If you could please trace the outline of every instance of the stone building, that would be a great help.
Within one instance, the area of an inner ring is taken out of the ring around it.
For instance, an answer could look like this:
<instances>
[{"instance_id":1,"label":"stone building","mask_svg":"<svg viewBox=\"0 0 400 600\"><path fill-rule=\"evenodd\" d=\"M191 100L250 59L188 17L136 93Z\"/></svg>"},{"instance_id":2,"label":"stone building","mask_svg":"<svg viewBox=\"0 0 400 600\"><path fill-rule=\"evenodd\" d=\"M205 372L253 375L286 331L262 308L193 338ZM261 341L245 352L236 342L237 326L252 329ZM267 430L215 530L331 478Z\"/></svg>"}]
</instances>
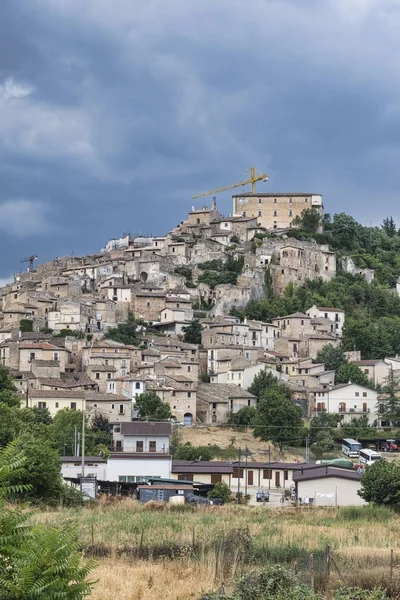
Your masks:
<instances>
[{"instance_id":1,"label":"stone building","mask_svg":"<svg viewBox=\"0 0 400 600\"><path fill-rule=\"evenodd\" d=\"M323 210L322 195L318 194L308 193L245 193L233 195L233 216L256 217L259 225L267 229L287 229L292 227L293 220L296 216L300 216L303 211L308 208L314 208L322 215Z\"/></svg>"},{"instance_id":2,"label":"stone building","mask_svg":"<svg viewBox=\"0 0 400 600\"><path fill-rule=\"evenodd\" d=\"M197 410L200 421L209 424L227 423L230 412L237 412L244 407L256 405L256 397L246 390L232 383L223 383L213 384L202 383L198 385L197 394Z\"/></svg>"}]
</instances>

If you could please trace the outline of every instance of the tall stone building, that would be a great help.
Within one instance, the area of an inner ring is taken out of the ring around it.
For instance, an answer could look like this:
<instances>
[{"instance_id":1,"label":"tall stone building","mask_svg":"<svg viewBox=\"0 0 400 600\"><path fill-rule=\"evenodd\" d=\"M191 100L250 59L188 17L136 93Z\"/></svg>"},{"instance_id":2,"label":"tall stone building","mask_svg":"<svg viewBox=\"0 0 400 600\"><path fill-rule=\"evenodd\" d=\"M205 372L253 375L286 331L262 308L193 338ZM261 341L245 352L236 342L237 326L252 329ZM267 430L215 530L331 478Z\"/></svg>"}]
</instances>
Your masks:
<instances>
[{"instance_id":1,"label":"tall stone building","mask_svg":"<svg viewBox=\"0 0 400 600\"><path fill-rule=\"evenodd\" d=\"M306 208L314 208L318 210L322 216L323 208L322 195L309 193L245 193L243 194L233 195L233 210L234 216L252 217L256 217L259 226L269 229L286 229L291 227L293 219L302 213Z\"/></svg>"}]
</instances>

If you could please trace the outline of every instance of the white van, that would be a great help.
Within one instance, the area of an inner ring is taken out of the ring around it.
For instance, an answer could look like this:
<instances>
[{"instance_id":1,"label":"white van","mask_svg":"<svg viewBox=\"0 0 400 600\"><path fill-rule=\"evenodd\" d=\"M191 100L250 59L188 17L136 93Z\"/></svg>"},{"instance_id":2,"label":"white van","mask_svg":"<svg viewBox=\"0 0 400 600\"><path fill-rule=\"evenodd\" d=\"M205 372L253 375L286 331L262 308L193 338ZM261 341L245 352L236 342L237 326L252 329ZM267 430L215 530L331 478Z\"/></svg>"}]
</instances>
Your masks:
<instances>
[{"instance_id":1,"label":"white van","mask_svg":"<svg viewBox=\"0 0 400 600\"><path fill-rule=\"evenodd\" d=\"M381 454L375 451L368 449L361 449L359 453L359 461L361 464L365 464L370 466L375 462L380 459L381 459Z\"/></svg>"}]
</instances>

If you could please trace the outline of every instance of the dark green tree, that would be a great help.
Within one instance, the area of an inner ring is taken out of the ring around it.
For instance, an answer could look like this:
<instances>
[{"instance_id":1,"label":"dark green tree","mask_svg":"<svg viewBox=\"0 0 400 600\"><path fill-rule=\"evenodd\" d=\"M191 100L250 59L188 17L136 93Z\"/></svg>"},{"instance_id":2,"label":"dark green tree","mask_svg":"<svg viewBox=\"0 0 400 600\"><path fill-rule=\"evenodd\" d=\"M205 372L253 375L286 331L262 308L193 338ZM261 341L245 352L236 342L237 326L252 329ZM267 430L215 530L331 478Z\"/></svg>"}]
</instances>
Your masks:
<instances>
[{"instance_id":1,"label":"dark green tree","mask_svg":"<svg viewBox=\"0 0 400 600\"><path fill-rule=\"evenodd\" d=\"M396 225L392 216L384 218L382 225L382 228L388 237L394 237L397 233L397 229Z\"/></svg>"},{"instance_id":2,"label":"dark green tree","mask_svg":"<svg viewBox=\"0 0 400 600\"><path fill-rule=\"evenodd\" d=\"M322 222L322 218L320 213L317 209L313 207L314 208L308 208L302 211L301 215L297 215L292 222L293 226L297 227L311 233L316 233L321 226Z\"/></svg>"},{"instance_id":3,"label":"dark green tree","mask_svg":"<svg viewBox=\"0 0 400 600\"><path fill-rule=\"evenodd\" d=\"M254 428L253 435L265 441L269 440L274 443L279 445L282 449L283 445L293 446L297 446L301 444L304 438L305 433L302 418L302 412L300 408L294 405L284 392L272 388L265 392L258 404L257 411L254 421Z\"/></svg>"},{"instance_id":4,"label":"dark green tree","mask_svg":"<svg viewBox=\"0 0 400 600\"><path fill-rule=\"evenodd\" d=\"M342 438L346 438L361 439L367 438L374 439L376 436L376 429L370 425L368 415L362 415L361 417L352 419L350 423L340 422L340 433Z\"/></svg>"},{"instance_id":5,"label":"dark green tree","mask_svg":"<svg viewBox=\"0 0 400 600\"><path fill-rule=\"evenodd\" d=\"M112 433L112 425L107 417L103 415L100 413L96 413L93 417L91 423L91 429L96 432L104 432L110 434Z\"/></svg>"},{"instance_id":6,"label":"dark green tree","mask_svg":"<svg viewBox=\"0 0 400 600\"><path fill-rule=\"evenodd\" d=\"M82 412L80 411L71 410L67 408L58 411L54 418L52 423L49 427L49 435L60 455L67 455L72 456L74 452L74 445L75 431L82 433Z\"/></svg>"},{"instance_id":7,"label":"dark green tree","mask_svg":"<svg viewBox=\"0 0 400 600\"><path fill-rule=\"evenodd\" d=\"M315 459L321 459L325 454L334 451L334 440L330 434L329 430L322 430L317 433L316 437L316 441L311 445L311 451Z\"/></svg>"},{"instance_id":8,"label":"dark green tree","mask_svg":"<svg viewBox=\"0 0 400 600\"><path fill-rule=\"evenodd\" d=\"M262 398L267 390L274 389L285 393L288 398L291 398L290 389L285 385L279 382L276 376L270 371L265 369L255 376L251 385L247 390L255 396L258 401Z\"/></svg>"},{"instance_id":9,"label":"dark green tree","mask_svg":"<svg viewBox=\"0 0 400 600\"><path fill-rule=\"evenodd\" d=\"M215 455L212 448L207 446L194 446L189 442L185 443L185 444L178 446L174 453L174 460L183 460L196 461L200 460L209 461L213 459Z\"/></svg>"},{"instance_id":10,"label":"dark green tree","mask_svg":"<svg viewBox=\"0 0 400 600\"><path fill-rule=\"evenodd\" d=\"M121 323L115 328L110 328L107 332L105 337L114 341L129 345L140 345L142 340L142 334L145 323L141 320L136 320L130 312L126 323Z\"/></svg>"},{"instance_id":11,"label":"dark green tree","mask_svg":"<svg viewBox=\"0 0 400 600\"><path fill-rule=\"evenodd\" d=\"M388 506L397 511L400 511L400 465L396 462L392 462L380 460L375 462L372 466L368 467L361 479L361 489L359 494L365 501Z\"/></svg>"},{"instance_id":12,"label":"dark green tree","mask_svg":"<svg viewBox=\"0 0 400 600\"><path fill-rule=\"evenodd\" d=\"M184 342L192 344L201 344L201 333L203 329L201 324L198 320L194 320L188 325L181 328L184 334Z\"/></svg>"},{"instance_id":13,"label":"dark green tree","mask_svg":"<svg viewBox=\"0 0 400 600\"><path fill-rule=\"evenodd\" d=\"M395 426L400 426L400 383L398 378L392 369L391 369L378 396L378 414L383 421L388 422Z\"/></svg>"},{"instance_id":14,"label":"dark green tree","mask_svg":"<svg viewBox=\"0 0 400 600\"><path fill-rule=\"evenodd\" d=\"M135 408L140 419L148 421L163 421L168 420L172 417L170 406L161 400L154 391L148 391L137 396L135 402Z\"/></svg>"},{"instance_id":15,"label":"dark green tree","mask_svg":"<svg viewBox=\"0 0 400 600\"><path fill-rule=\"evenodd\" d=\"M228 423L234 426L239 427L252 427L255 417L257 413L257 409L253 407L242 407L239 411L235 412L231 412L228 419Z\"/></svg>"},{"instance_id":16,"label":"dark green tree","mask_svg":"<svg viewBox=\"0 0 400 600\"><path fill-rule=\"evenodd\" d=\"M317 363L322 363L325 365L325 369L329 371L333 370L336 371L344 364L347 362L344 351L342 347L335 347L331 344L327 344L317 353L315 361Z\"/></svg>"},{"instance_id":17,"label":"dark green tree","mask_svg":"<svg viewBox=\"0 0 400 600\"><path fill-rule=\"evenodd\" d=\"M321 432L327 432L332 437L334 437L334 432L337 431L337 425L339 421L339 415L332 413L322 412L312 418L310 422L309 433L311 443L316 442L318 434Z\"/></svg>"},{"instance_id":18,"label":"dark green tree","mask_svg":"<svg viewBox=\"0 0 400 600\"><path fill-rule=\"evenodd\" d=\"M225 482L221 481L215 484L213 489L209 493L208 491L207 497L211 500L217 498L223 499L224 503L229 503L232 495L230 488Z\"/></svg>"},{"instance_id":19,"label":"dark green tree","mask_svg":"<svg viewBox=\"0 0 400 600\"><path fill-rule=\"evenodd\" d=\"M341 365L336 372L335 377L335 384L341 384L350 382L356 384L368 387L374 387L374 385L368 377L362 370L359 366L353 363L348 362Z\"/></svg>"},{"instance_id":20,"label":"dark green tree","mask_svg":"<svg viewBox=\"0 0 400 600\"><path fill-rule=\"evenodd\" d=\"M9 486L29 486L29 490L16 495L17 498L28 499L31 501L42 501L55 504L58 503L62 484L60 472L60 455L54 448L51 442L44 437L37 437L35 434L26 432L15 439L15 448L17 453L23 454L26 458L26 467L24 472L17 472L12 474L9 480Z\"/></svg>"}]
</instances>

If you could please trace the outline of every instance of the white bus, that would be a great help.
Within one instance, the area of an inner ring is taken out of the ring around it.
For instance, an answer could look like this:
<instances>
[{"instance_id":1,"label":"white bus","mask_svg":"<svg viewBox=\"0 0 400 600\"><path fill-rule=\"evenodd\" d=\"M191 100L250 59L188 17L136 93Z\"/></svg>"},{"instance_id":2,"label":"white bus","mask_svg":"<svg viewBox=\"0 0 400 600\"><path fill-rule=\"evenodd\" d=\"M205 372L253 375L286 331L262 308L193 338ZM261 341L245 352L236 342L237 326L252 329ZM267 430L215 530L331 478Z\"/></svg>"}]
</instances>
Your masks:
<instances>
[{"instance_id":1,"label":"white bus","mask_svg":"<svg viewBox=\"0 0 400 600\"><path fill-rule=\"evenodd\" d=\"M353 439L348 438L342 440L342 453L350 457L352 457L357 458L362 447L360 443Z\"/></svg>"},{"instance_id":2,"label":"white bus","mask_svg":"<svg viewBox=\"0 0 400 600\"><path fill-rule=\"evenodd\" d=\"M370 466L376 461L380 459L381 459L381 454L373 450L367 449L361 449L359 455L359 461L361 464L365 464Z\"/></svg>"}]
</instances>

